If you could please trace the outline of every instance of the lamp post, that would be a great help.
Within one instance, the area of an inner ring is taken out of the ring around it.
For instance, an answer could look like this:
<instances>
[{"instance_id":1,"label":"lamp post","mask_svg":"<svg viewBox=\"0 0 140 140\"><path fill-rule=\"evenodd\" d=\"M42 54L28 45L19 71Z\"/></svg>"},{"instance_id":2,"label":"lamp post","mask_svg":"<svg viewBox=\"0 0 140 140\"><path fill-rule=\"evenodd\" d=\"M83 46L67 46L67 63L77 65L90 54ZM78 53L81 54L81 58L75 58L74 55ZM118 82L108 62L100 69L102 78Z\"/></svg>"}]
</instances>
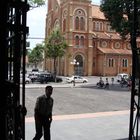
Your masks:
<instances>
[{"instance_id":1,"label":"lamp post","mask_svg":"<svg viewBox=\"0 0 140 140\"><path fill-rule=\"evenodd\" d=\"M77 73L79 76L79 62L76 63L77 67Z\"/></svg>"},{"instance_id":2,"label":"lamp post","mask_svg":"<svg viewBox=\"0 0 140 140\"><path fill-rule=\"evenodd\" d=\"M75 71L75 67L77 64L78 67L77 72L79 75L79 63L76 59L72 59L74 60L70 62L74 67L74 76L76 74ZM74 77L73 86L75 86L75 79Z\"/></svg>"}]
</instances>

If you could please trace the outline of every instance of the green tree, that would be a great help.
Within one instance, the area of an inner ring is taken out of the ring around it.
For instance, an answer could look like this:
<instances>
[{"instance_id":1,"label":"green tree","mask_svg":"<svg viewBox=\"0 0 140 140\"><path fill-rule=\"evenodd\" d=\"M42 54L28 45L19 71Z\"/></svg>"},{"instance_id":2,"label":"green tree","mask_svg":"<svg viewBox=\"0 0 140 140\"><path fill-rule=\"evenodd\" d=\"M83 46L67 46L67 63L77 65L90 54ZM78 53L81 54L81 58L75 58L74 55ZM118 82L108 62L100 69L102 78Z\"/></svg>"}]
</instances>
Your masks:
<instances>
[{"instance_id":1,"label":"green tree","mask_svg":"<svg viewBox=\"0 0 140 140\"><path fill-rule=\"evenodd\" d=\"M29 6L30 4L31 9L34 8L39 7L45 5L45 1L47 0L28 0Z\"/></svg>"},{"instance_id":2,"label":"green tree","mask_svg":"<svg viewBox=\"0 0 140 140\"><path fill-rule=\"evenodd\" d=\"M29 51L29 63L35 64L34 65L36 69L37 67L37 65L43 60L43 56L44 48L42 44L36 44L36 47L34 48L33 49L30 53Z\"/></svg>"},{"instance_id":3,"label":"green tree","mask_svg":"<svg viewBox=\"0 0 140 140\"><path fill-rule=\"evenodd\" d=\"M133 15L134 7L134 1L132 0L102 0L101 3L100 8L101 10L104 14L106 18L110 21L111 25L112 28L116 30L116 31L120 33L121 36L125 38L126 36L127 35L132 33L132 29L133 25L132 27L134 16L133 18L134 13ZM140 26L140 24L136 23L135 25L135 27L136 25L138 30ZM138 9L138 21L140 18L140 12ZM137 1L138 5L140 5L140 1L138 0Z\"/></svg>"},{"instance_id":4,"label":"green tree","mask_svg":"<svg viewBox=\"0 0 140 140\"><path fill-rule=\"evenodd\" d=\"M57 63L57 58L59 58L63 56L64 56L66 48L67 47L65 39L62 35L59 29L57 29L53 30L53 31L47 39L45 43L45 58L50 58L54 60L54 65L53 63L54 67L54 78L56 79L57 68L56 68L57 66L56 61Z\"/></svg>"}]
</instances>

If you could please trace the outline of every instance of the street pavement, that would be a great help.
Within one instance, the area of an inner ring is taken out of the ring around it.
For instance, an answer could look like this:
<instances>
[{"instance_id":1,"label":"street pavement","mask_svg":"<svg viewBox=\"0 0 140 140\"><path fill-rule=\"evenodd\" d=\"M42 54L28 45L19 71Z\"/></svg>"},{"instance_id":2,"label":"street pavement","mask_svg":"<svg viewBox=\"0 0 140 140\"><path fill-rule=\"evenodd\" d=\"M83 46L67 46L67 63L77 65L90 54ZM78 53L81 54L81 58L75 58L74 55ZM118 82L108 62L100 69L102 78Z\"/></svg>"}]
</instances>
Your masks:
<instances>
[{"instance_id":1,"label":"street pavement","mask_svg":"<svg viewBox=\"0 0 140 140\"><path fill-rule=\"evenodd\" d=\"M93 113L77 114L53 116L53 121L51 127L51 134L52 140L127 140L129 135L129 117L130 113L129 110L124 110L122 111L102 112L97 113ZM95 87L96 83L99 81L99 77L87 77L89 78L89 82L88 83L76 84L74 87L73 84L69 84L65 83L65 81L62 83L49 83L49 85L51 85L54 87L69 87L73 88L75 87L90 86ZM32 140L35 134L34 118L32 117L27 117L26 120L25 126L25 130L26 140ZM27 83L26 88L44 88L47 84L28 84ZM43 140L43 139L44 138L40 139Z\"/></svg>"},{"instance_id":2,"label":"street pavement","mask_svg":"<svg viewBox=\"0 0 140 140\"><path fill-rule=\"evenodd\" d=\"M129 132L129 112L128 110L123 110L125 111L104 112L96 113L85 114L65 115L57 116L53 116L53 121L51 127L51 134L52 140L119 140L128 138ZM32 118L26 118L26 140L30 140L34 137L35 133L34 119ZM43 139L44 138L40 139L43 140Z\"/></svg>"}]
</instances>

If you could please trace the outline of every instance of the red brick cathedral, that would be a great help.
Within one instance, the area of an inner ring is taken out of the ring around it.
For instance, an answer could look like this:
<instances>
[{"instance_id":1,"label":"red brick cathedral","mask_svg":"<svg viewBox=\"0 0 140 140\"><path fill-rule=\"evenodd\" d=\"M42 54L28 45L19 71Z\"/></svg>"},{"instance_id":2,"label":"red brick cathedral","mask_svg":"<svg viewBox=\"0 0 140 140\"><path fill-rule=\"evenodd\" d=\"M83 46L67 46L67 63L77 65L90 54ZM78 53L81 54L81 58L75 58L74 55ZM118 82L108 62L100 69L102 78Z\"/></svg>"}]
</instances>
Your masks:
<instances>
[{"instance_id":1,"label":"red brick cathedral","mask_svg":"<svg viewBox=\"0 0 140 140\"><path fill-rule=\"evenodd\" d=\"M132 65L131 56L132 56L130 44L130 40L125 40L121 39L120 35L114 30L112 30L109 22L104 16L104 15L100 10L100 5L92 5L90 0L48 0L48 10L46 18L46 32L45 36L48 37L48 36L54 28L59 28L64 36L69 47L68 48L64 57L58 59L57 68L57 74L60 75L69 76L74 74L81 75L90 76L94 75L107 76L117 75L115 74L124 72L130 74ZM47 59L45 62L45 68L53 73L53 60Z\"/></svg>"}]
</instances>

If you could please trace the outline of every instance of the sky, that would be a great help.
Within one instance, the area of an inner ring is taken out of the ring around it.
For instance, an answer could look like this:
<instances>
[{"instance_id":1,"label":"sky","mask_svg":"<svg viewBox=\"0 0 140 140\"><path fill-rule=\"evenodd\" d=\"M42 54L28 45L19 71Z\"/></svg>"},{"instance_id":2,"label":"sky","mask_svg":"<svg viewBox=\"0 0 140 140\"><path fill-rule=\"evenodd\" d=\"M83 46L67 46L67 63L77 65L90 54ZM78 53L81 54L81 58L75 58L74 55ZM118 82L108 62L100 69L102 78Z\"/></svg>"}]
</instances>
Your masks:
<instances>
[{"instance_id":1,"label":"sky","mask_svg":"<svg viewBox=\"0 0 140 140\"><path fill-rule=\"evenodd\" d=\"M35 8L31 10L28 11L27 16L27 25L29 28L29 33L27 41L31 42L30 43L30 49L33 49L36 45L38 43L42 43L44 41L45 33L45 22L47 11L47 5L37 8ZM95 4L100 4L100 0L92 0L92 3Z\"/></svg>"}]
</instances>

